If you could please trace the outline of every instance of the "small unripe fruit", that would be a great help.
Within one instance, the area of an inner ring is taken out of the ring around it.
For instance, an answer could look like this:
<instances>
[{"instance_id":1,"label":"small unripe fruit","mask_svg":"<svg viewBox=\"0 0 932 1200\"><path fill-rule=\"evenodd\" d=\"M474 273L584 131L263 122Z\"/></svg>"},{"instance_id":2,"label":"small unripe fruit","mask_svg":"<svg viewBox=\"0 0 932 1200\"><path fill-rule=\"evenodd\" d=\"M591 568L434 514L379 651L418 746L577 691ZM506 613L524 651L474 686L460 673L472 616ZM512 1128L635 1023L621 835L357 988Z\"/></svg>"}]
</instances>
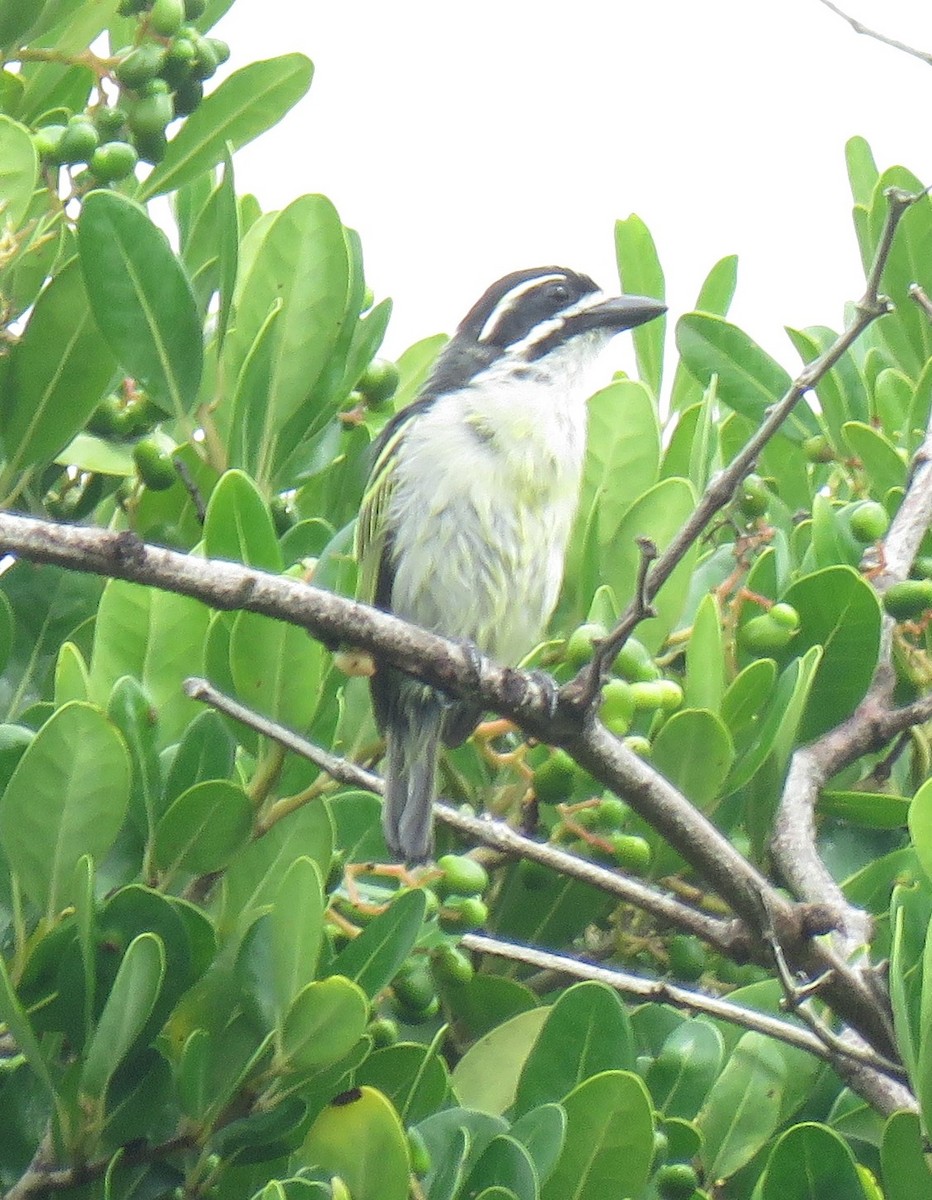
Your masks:
<instances>
[{"instance_id":1,"label":"small unripe fruit","mask_svg":"<svg viewBox=\"0 0 932 1200\"><path fill-rule=\"evenodd\" d=\"M133 448L133 459L141 479L150 490L157 491L166 490L177 482L178 476L170 455L150 439L144 439Z\"/></svg>"},{"instance_id":2,"label":"small unripe fruit","mask_svg":"<svg viewBox=\"0 0 932 1200\"><path fill-rule=\"evenodd\" d=\"M445 902L441 912L441 927L452 930L477 928L485 924L488 918L488 909L484 902L475 896L451 896Z\"/></svg>"},{"instance_id":3,"label":"small unripe fruit","mask_svg":"<svg viewBox=\"0 0 932 1200\"><path fill-rule=\"evenodd\" d=\"M544 804L554 804L566 801L572 792L575 770L575 765L571 757L561 749L556 749L534 772L532 783L537 800Z\"/></svg>"},{"instance_id":4,"label":"small unripe fruit","mask_svg":"<svg viewBox=\"0 0 932 1200\"><path fill-rule=\"evenodd\" d=\"M392 982L392 989L398 1002L406 1009L422 1013L436 998L435 988L426 961L422 960L412 964L406 964Z\"/></svg>"},{"instance_id":5,"label":"small unripe fruit","mask_svg":"<svg viewBox=\"0 0 932 1200\"><path fill-rule=\"evenodd\" d=\"M164 158L167 148L167 139L163 130L152 133L136 133L135 138L135 143L140 159L154 165L160 162Z\"/></svg>"},{"instance_id":6,"label":"small unripe fruit","mask_svg":"<svg viewBox=\"0 0 932 1200\"><path fill-rule=\"evenodd\" d=\"M456 985L464 985L470 982L475 973L473 965L468 956L454 946L442 945L433 953L431 961L431 968L435 978L438 982Z\"/></svg>"},{"instance_id":7,"label":"small unripe fruit","mask_svg":"<svg viewBox=\"0 0 932 1200\"><path fill-rule=\"evenodd\" d=\"M889 527L890 519L884 506L876 501L865 501L856 506L850 515L849 521L851 532L857 540L863 544L870 544L883 538Z\"/></svg>"},{"instance_id":8,"label":"small unripe fruit","mask_svg":"<svg viewBox=\"0 0 932 1200\"><path fill-rule=\"evenodd\" d=\"M748 518L755 518L761 516L766 512L770 502L770 493L763 479L758 475L752 473L745 478L739 488L738 499L741 512Z\"/></svg>"},{"instance_id":9,"label":"small unripe fruit","mask_svg":"<svg viewBox=\"0 0 932 1200\"><path fill-rule=\"evenodd\" d=\"M56 124L40 127L33 136L35 147L39 157L47 161L57 164L62 161L59 152L61 141L66 131L65 126Z\"/></svg>"},{"instance_id":10,"label":"small unripe fruit","mask_svg":"<svg viewBox=\"0 0 932 1200\"><path fill-rule=\"evenodd\" d=\"M802 447L804 455L809 462L816 463L827 463L835 460L836 456L829 440L822 434L810 437L803 442Z\"/></svg>"},{"instance_id":11,"label":"small unripe fruit","mask_svg":"<svg viewBox=\"0 0 932 1200\"><path fill-rule=\"evenodd\" d=\"M606 797L599 802L595 810L597 814L598 822L603 828L619 829L626 821L630 815L630 807L621 799L614 797Z\"/></svg>"},{"instance_id":12,"label":"small unripe fruit","mask_svg":"<svg viewBox=\"0 0 932 1200\"><path fill-rule=\"evenodd\" d=\"M481 864L466 856L448 854L437 860L437 867L443 872L443 876L438 882L438 889L442 895L456 894L465 896L480 895L488 888L489 882L488 874Z\"/></svg>"},{"instance_id":13,"label":"small unripe fruit","mask_svg":"<svg viewBox=\"0 0 932 1200\"><path fill-rule=\"evenodd\" d=\"M662 673L645 646L632 636L625 643L618 652L611 668L615 673L632 682L649 682L659 679Z\"/></svg>"},{"instance_id":14,"label":"small unripe fruit","mask_svg":"<svg viewBox=\"0 0 932 1200\"><path fill-rule=\"evenodd\" d=\"M669 1153L669 1140L666 1134L660 1129L656 1129L653 1136L652 1166L656 1167L666 1161Z\"/></svg>"},{"instance_id":15,"label":"small unripe fruit","mask_svg":"<svg viewBox=\"0 0 932 1200\"><path fill-rule=\"evenodd\" d=\"M374 359L369 365L356 386L358 391L363 395L368 406L377 408L391 398L397 390L400 378L398 368L393 362L383 359Z\"/></svg>"},{"instance_id":16,"label":"small unripe fruit","mask_svg":"<svg viewBox=\"0 0 932 1200\"><path fill-rule=\"evenodd\" d=\"M199 36L195 41L196 56L192 69L192 75L194 79L203 81L211 78L216 71L219 64L217 53L210 40Z\"/></svg>"},{"instance_id":17,"label":"small unripe fruit","mask_svg":"<svg viewBox=\"0 0 932 1200\"><path fill-rule=\"evenodd\" d=\"M114 69L114 77L125 87L138 91L156 77L165 59L165 49L154 43L145 43L129 51Z\"/></svg>"},{"instance_id":18,"label":"small unripe fruit","mask_svg":"<svg viewBox=\"0 0 932 1200\"><path fill-rule=\"evenodd\" d=\"M97 130L88 118L82 114L70 119L58 145L58 157L60 161L70 164L89 161L100 142Z\"/></svg>"},{"instance_id":19,"label":"small unripe fruit","mask_svg":"<svg viewBox=\"0 0 932 1200\"><path fill-rule=\"evenodd\" d=\"M117 139L126 126L127 115L124 109L118 106L109 107L105 106L95 110L93 114L93 121L103 143Z\"/></svg>"},{"instance_id":20,"label":"small unripe fruit","mask_svg":"<svg viewBox=\"0 0 932 1200\"><path fill-rule=\"evenodd\" d=\"M622 679L610 679L603 689L599 713L600 719L609 730L618 736L623 736L629 729L635 710L635 701L631 685Z\"/></svg>"},{"instance_id":21,"label":"small unripe fruit","mask_svg":"<svg viewBox=\"0 0 932 1200\"><path fill-rule=\"evenodd\" d=\"M630 689L634 698L636 708L650 711L661 709L668 711L672 711L681 706L683 701L683 692L681 687L672 680L661 679L653 682L635 682L630 685Z\"/></svg>"},{"instance_id":22,"label":"small unripe fruit","mask_svg":"<svg viewBox=\"0 0 932 1200\"><path fill-rule=\"evenodd\" d=\"M179 36L173 40L166 52L165 59L160 71L160 77L167 81L172 87L176 87L189 80L197 57L197 50L195 44L190 38Z\"/></svg>"},{"instance_id":23,"label":"small unripe fruit","mask_svg":"<svg viewBox=\"0 0 932 1200\"><path fill-rule=\"evenodd\" d=\"M926 556L919 556L914 561L912 570L912 574L916 577L922 579L932 579L932 557Z\"/></svg>"},{"instance_id":24,"label":"small unripe fruit","mask_svg":"<svg viewBox=\"0 0 932 1200\"><path fill-rule=\"evenodd\" d=\"M203 87L200 81L193 79L189 79L178 85L175 92L174 105L176 115L183 116L190 114L196 109L203 99Z\"/></svg>"},{"instance_id":25,"label":"small unripe fruit","mask_svg":"<svg viewBox=\"0 0 932 1200\"><path fill-rule=\"evenodd\" d=\"M577 669L591 660L595 651L595 642L602 640L607 636L607 631L603 625L593 622L587 622L577 627L570 636L566 644L564 655L566 661L570 667Z\"/></svg>"},{"instance_id":26,"label":"small unripe fruit","mask_svg":"<svg viewBox=\"0 0 932 1200\"><path fill-rule=\"evenodd\" d=\"M133 171L138 161L138 154L133 146L125 142L116 141L106 143L95 150L90 162L90 169L97 178L103 182L110 182L123 179Z\"/></svg>"},{"instance_id":27,"label":"small unripe fruit","mask_svg":"<svg viewBox=\"0 0 932 1200\"><path fill-rule=\"evenodd\" d=\"M620 867L632 873L640 875L646 873L649 868L651 860L651 850L647 841L639 836L616 833L611 833L607 839L611 846L613 856Z\"/></svg>"},{"instance_id":28,"label":"small unripe fruit","mask_svg":"<svg viewBox=\"0 0 932 1200\"><path fill-rule=\"evenodd\" d=\"M748 621L738 631L738 641L742 648L750 654L765 656L785 648L795 635L795 630L774 620L769 612Z\"/></svg>"},{"instance_id":29,"label":"small unripe fruit","mask_svg":"<svg viewBox=\"0 0 932 1200\"><path fill-rule=\"evenodd\" d=\"M184 0L155 0L150 12L149 19L150 28L156 33L165 37L171 37L178 32L185 19L185 9Z\"/></svg>"},{"instance_id":30,"label":"small unripe fruit","mask_svg":"<svg viewBox=\"0 0 932 1200\"><path fill-rule=\"evenodd\" d=\"M689 1163L670 1163L660 1167L655 1176L657 1190L662 1200L689 1200L697 1188L699 1182L697 1173Z\"/></svg>"},{"instance_id":31,"label":"small unripe fruit","mask_svg":"<svg viewBox=\"0 0 932 1200\"><path fill-rule=\"evenodd\" d=\"M642 758L649 758L652 752L652 747L649 739L642 735L632 735L624 738L624 744L628 750Z\"/></svg>"},{"instance_id":32,"label":"small unripe fruit","mask_svg":"<svg viewBox=\"0 0 932 1200\"><path fill-rule=\"evenodd\" d=\"M142 139L164 135L165 128L174 117L173 100L166 90L157 89L142 97L133 107L129 117L129 126L135 136ZM167 88L163 81L159 80L163 87Z\"/></svg>"},{"instance_id":33,"label":"small unripe fruit","mask_svg":"<svg viewBox=\"0 0 932 1200\"><path fill-rule=\"evenodd\" d=\"M680 979L691 982L699 979L707 968L707 957L704 945L699 938L691 935L677 934L672 937L668 945L669 964L672 972Z\"/></svg>"},{"instance_id":34,"label":"small unripe fruit","mask_svg":"<svg viewBox=\"0 0 932 1200\"><path fill-rule=\"evenodd\" d=\"M399 1039L399 1030L397 1022L390 1018L376 1018L369 1023L366 1030L372 1040L374 1048L378 1049L387 1047L396 1044Z\"/></svg>"},{"instance_id":35,"label":"small unripe fruit","mask_svg":"<svg viewBox=\"0 0 932 1200\"><path fill-rule=\"evenodd\" d=\"M782 627L794 631L798 630L800 622L799 612L792 606L783 602L772 605L768 612L771 620Z\"/></svg>"},{"instance_id":36,"label":"small unripe fruit","mask_svg":"<svg viewBox=\"0 0 932 1200\"><path fill-rule=\"evenodd\" d=\"M231 53L229 44L224 40L214 37L208 37L207 40L213 51L217 61L218 65L222 65L229 60Z\"/></svg>"},{"instance_id":37,"label":"small unripe fruit","mask_svg":"<svg viewBox=\"0 0 932 1200\"><path fill-rule=\"evenodd\" d=\"M898 621L910 619L918 616L932 606L932 580L906 580L892 585L883 595L883 604L888 614Z\"/></svg>"}]
</instances>

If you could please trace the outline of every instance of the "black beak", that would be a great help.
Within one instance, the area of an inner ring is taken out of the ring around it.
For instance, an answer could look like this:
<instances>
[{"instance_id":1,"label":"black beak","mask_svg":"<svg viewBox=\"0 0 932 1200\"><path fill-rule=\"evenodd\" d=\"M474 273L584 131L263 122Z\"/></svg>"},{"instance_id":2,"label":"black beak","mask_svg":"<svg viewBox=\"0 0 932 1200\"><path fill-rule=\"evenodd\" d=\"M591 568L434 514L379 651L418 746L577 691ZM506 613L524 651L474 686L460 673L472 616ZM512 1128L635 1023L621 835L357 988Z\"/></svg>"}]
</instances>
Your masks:
<instances>
[{"instance_id":1,"label":"black beak","mask_svg":"<svg viewBox=\"0 0 932 1200\"><path fill-rule=\"evenodd\" d=\"M575 331L582 332L589 329L603 328L619 332L637 327L662 315L667 311L666 305L655 299L639 296L628 295L608 298L567 318L567 323L572 325Z\"/></svg>"}]
</instances>

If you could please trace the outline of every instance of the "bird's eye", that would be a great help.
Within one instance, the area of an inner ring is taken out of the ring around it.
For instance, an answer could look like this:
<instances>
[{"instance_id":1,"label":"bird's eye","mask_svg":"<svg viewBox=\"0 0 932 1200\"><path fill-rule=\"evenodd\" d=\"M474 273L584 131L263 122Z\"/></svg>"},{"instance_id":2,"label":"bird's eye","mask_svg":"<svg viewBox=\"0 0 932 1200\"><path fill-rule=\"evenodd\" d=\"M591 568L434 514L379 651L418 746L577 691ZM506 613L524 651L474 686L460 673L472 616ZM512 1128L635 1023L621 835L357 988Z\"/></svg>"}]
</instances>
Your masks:
<instances>
[{"instance_id":1,"label":"bird's eye","mask_svg":"<svg viewBox=\"0 0 932 1200\"><path fill-rule=\"evenodd\" d=\"M548 298L560 304L566 304L571 298L570 288L564 283L554 282L548 285L547 292Z\"/></svg>"}]
</instances>

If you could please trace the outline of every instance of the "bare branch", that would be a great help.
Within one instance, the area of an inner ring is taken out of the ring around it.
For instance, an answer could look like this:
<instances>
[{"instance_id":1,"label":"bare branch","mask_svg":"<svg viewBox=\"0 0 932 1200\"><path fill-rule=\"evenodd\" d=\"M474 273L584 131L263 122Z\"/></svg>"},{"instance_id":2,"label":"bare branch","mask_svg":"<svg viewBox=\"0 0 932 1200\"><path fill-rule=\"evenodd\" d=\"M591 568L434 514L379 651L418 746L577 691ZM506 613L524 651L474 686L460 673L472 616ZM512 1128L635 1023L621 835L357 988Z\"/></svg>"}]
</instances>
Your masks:
<instances>
[{"instance_id":1,"label":"bare branch","mask_svg":"<svg viewBox=\"0 0 932 1200\"><path fill-rule=\"evenodd\" d=\"M820 0L824 5L841 18L857 33L875 40L890 47L917 58L928 65L932 65L932 55L908 45L866 26L858 20L845 12L830 0Z\"/></svg>"}]
</instances>

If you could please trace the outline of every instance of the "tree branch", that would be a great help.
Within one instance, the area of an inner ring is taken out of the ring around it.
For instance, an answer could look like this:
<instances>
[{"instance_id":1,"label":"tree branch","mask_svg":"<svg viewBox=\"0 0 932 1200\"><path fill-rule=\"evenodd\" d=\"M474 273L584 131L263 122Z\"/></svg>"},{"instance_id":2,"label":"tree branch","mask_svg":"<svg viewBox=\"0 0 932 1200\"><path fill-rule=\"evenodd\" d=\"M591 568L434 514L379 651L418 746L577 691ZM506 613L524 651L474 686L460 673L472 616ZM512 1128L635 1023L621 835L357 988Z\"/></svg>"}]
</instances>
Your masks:
<instances>
[{"instance_id":1,"label":"tree branch","mask_svg":"<svg viewBox=\"0 0 932 1200\"><path fill-rule=\"evenodd\" d=\"M917 58L928 65L932 65L932 55L890 37L865 25L845 12L830 0L821 0L822 4L846 22L857 33L875 40L895 49Z\"/></svg>"}]
</instances>

